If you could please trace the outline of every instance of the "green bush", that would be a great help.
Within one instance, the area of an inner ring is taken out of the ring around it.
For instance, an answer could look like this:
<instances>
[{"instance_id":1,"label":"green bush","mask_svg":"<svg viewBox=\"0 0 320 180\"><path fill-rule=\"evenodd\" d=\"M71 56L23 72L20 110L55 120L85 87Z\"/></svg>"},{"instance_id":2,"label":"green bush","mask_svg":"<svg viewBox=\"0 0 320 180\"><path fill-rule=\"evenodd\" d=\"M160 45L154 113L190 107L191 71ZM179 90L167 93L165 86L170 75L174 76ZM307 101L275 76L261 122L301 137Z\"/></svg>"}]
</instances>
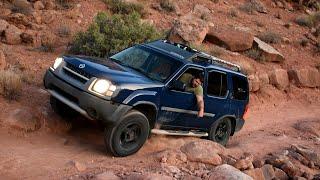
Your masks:
<instances>
[{"instance_id":1,"label":"green bush","mask_svg":"<svg viewBox=\"0 0 320 180\"><path fill-rule=\"evenodd\" d=\"M146 13L142 4L138 3L134 3L126 2L123 0L103 0L110 8L111 11L116 14L130 14L134 12L134 11L138 13L142 16L144 16Z\"/></svg>"},{"instance_id":2,"label":"green bush","mask_svg":"<svg viewBox=\"0 0 320 180\"><path fill-rule=\"evenodd\" d=\"M119 51L135 44L160 38L160 34L156 30L154 27L146 23L141 23L139 14L135 13L135 12L129 15L122 15L118 14L111 16L105 13L101 12L95 18L94 22L91 24L86 32L80 32L76 35L73 43L70 49L71 53L102 57L108 56Z\"/></svg>"}]
</instances>

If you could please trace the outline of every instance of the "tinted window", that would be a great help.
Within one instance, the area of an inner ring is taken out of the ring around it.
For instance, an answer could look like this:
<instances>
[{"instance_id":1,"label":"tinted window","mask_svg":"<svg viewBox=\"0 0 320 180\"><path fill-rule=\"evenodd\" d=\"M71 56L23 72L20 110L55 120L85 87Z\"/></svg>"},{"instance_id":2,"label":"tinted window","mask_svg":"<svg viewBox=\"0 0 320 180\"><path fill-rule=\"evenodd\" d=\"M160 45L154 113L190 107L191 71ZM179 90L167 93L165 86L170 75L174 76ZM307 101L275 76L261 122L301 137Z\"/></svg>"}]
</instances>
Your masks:
<instances>
[{"instance_id":1,"label":"tinted window","mask_svg":"<svg viewBox=\"0 0 320 180\"><path fill-rule=\"evenodd\" d=\"M164 82L181 66L181 62L169 57L140 46L135 46L122 51L115 55L111 57L111 61L112 60L122 65L133 69L143 74L151 79L162 82Z\"/></svg>"},{"instance_id":2,"label":"tinted window","mask_svg":"<svg viewBox=\"0 0 320 180\"><path fill-rule=\"evenodd\" d=\"M245 78L234 76L232 77L233 85L234 99L241 100L246 100L248 96L248 84Z\"/></svg>"},{"instance_id":3,"label":"tinted window","mask_svg":"<svg viewBox=\"0 0 320 180\"><path fill-rule=\"evenodd\" d=\"M208 95L215 96L223 97L226 95L227 91L227 75L223 73L216 72L212 71L214 72L209 72L208 82L207 93Z\"/></svg>"}]
</instances>

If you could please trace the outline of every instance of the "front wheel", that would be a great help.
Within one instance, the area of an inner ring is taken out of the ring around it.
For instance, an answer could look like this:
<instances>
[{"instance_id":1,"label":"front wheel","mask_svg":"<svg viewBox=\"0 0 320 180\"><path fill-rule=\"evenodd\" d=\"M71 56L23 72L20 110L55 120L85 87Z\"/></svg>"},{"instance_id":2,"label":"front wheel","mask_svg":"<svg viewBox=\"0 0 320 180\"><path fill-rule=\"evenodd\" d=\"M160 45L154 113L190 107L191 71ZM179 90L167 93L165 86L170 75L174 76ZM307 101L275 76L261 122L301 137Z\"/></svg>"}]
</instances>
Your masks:
<instances>
[{"instance_id":1,"label":"front wheel","mask_svg":"<svg viewBox=\"0 0 320 180\"><path fill-rule=\"evenodd\" d=\"M120 121L116 126L107 127L105 130L104 135L105 144L107 151L111 153L115 156L119 156L122 157L130 155L136 153L143 145L147 139L149 134L149 124L148 120L145 115L138 111L134 110L126 114Z\"/></svg>"},{"instance_id":2,"label":"front wheel","mask_svg":"<svg viewBox=\"0 0 320 180\"><path fill-rule=\"evenodd\" d=\"M224 146L227 144L230 136L232 127L231 128L231 123L230 119L226 118L219 120L212 125L209 132L209 140L215 141L216 142Z\"/></svg>"}]
</instances>

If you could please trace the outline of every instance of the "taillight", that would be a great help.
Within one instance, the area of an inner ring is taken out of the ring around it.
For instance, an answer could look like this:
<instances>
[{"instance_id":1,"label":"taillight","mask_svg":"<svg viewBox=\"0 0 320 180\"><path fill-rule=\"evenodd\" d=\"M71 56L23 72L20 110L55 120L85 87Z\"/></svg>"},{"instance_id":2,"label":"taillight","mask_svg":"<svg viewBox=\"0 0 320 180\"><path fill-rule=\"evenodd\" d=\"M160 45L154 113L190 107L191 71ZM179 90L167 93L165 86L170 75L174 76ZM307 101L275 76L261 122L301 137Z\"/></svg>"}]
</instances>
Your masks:
<instances>
[{"instance_id":1,"label":"taillight","mask_svg":"<svg viewBox=\"0 0 320 180\"><path fill-rule=\"evenodd\" d=\"M249 108L248 104L247 104L244 111L242 118L243 120L244 118L244 120L248 118L248 113L249 115L248 110L249 112Z\"/></svg>"}]
</instances>

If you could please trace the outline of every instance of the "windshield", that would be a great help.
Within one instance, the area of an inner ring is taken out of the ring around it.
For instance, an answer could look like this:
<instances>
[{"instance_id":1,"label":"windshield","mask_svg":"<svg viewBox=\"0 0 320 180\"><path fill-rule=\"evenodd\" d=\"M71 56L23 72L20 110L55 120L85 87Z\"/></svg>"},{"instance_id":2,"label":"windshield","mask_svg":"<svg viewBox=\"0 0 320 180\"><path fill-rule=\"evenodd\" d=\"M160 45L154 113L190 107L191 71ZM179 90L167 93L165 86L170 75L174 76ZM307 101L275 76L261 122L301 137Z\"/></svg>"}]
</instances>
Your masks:
<instances>
[{"instance_id":1,"label":"windshield","mask_svg":"<svg viewBox=\"0 0 320 180\"><path fill-rule=\"evenodd\" d=\"M131 47L120 52L112 56L110 59L122 65L130 68L141 73L151 79L156 81L165 82L180 66L182 63L174 59L161 54L140 46L134 46L136 47Z\"/></svg>"}]
</instances>

